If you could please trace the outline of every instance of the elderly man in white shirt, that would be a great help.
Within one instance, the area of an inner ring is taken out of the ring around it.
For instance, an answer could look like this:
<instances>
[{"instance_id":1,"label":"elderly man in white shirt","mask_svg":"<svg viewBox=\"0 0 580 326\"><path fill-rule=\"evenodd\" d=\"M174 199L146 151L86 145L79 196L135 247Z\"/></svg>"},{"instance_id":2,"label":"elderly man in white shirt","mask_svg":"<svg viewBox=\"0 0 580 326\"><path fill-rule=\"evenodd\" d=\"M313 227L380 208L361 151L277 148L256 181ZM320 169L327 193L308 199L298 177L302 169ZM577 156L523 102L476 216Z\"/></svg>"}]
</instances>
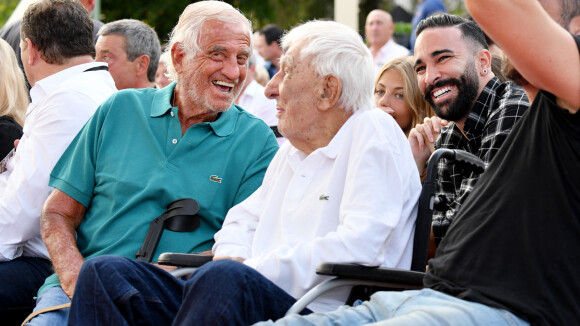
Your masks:
<instances>
[{"instance_id":1,"label":"elderly man in white shirt","mask_svg":"<svg viewBox=\"0 0 580 326\"><path fill-rule=\"evenodd\" d=\"M410 268L417 205L421 184L407 140L392 116L374 108L372 96L374 70L371 54L357 33L345 25L328 21L313 21L295 28L284 37L282 42L285 53L281 60L281 69L266 87L266 95L276 100L280 131L287 139L269 166L261 187L244 201L229 211L222 228L215 236L214 261L202 267L187 281L180 280L152 265L117 257L99 257L86 261L79 275L68 323L87 325L125 322L130 325L144 321L150 324L248 325L261 320L280 318L296 299L328 278L314 273L320 262L355 263L370 266ZM333 310L345 301L349 290L342 289L319 298L304 312Z\"/></svg>"},{"instance_id":2,"label":"elderly man in white shirt","mask_svg":"<svg viewBox=\"0 0 580 326\"><path fill-rule=\"evenodd\" d=\"M34 296L46 277L52 273L48 252L41 239L39 218L43 204L52 190L48 185L50 172L68 145L100 104L116 90L114 82L107 70L106 64L94 63L93 24L85 9L80 3L69 1L58 3L47 9L47 0L32 5L24 15L22 23L22 58L25 72L32 87L30 93L32 101L27 110L24 126L24 133L12 158L7 161L6 170L0 176L0 277L3 281L0 297L0 316L21 322L35 305ZM50 20L41 13L46 9L45 15L54 14Z\"/></svg>"},{"instance_id":3,"label":"elderly man in white shirt","mask_svg":"<svg viewBox=\"0 0 580 326\"><path fill-rule=\"evenodd\" d=\"M375 9L367 15L365 26L365 35L370 47L369 48L373 57L375 68L375 75L377 75L385 64L395 58L409 55L410 51L405 47L396 43L393 39L393 37L395 26L389 13L380 9Z\"/></svg>"}]
</instances>

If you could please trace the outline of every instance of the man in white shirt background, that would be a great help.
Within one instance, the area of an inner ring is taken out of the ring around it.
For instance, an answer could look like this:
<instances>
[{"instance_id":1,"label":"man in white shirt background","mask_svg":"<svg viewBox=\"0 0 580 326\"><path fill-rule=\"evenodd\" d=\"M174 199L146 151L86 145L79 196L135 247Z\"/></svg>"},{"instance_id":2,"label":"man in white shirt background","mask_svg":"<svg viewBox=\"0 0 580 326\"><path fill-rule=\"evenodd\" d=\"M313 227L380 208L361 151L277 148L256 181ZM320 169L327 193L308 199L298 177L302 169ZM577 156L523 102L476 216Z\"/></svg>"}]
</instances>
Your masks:
<instances>
[{"instance_id":1,"label":"man in white shirt background","mask_svg":"<svg viewBox=\"0 0 580 326\"><path fill-rule=\"evenodd\" d=\"M278 123L278 119L276 116L276 100L267 98L264 92L265 87L259 84L255 79L257 65L256 64L256 54L255 50L249 59L249 64L244 87L242 91L236 100L235 103L244 109L262 120L271 127L277 127ZM281 138L278 138L279 144L281 144Z\"/></svg>"},{"instance_id":2,"label":"man in white shirt background","mask_svg":"<svg viewBox=\"0 0 580 326\"><path fill-rule=\"evenodd\" d=\"M27 110L24 132L14 156L7 162L7 170L0 175L0 277L3 281L0 287L0 317L4 322L20 324L35 305L34 296L46 277L52 273L48 252L41 239L39 218L42 206L52 189L48 185L49 175L55 164L74 137L100 104L117 90L105 64L92 62L95 52L93 41L93 24L86 10L77 0L38 1L31 5L24 15L21 26L21 53L24 69L31 86L30 96L32 101Z\"/></svg>"},{"instance_id":3,"label":"man in white shirt background","mask_svg":"<svg viewBox=\"0 0 580 326\"><path fill-rule=\"evenodd\" d=\"M375 9L367 15L365 26L365 35L375 64L376 76L384 64L395 58L408 55L411 52L405 47L396 43L393 37L395 26L389 13L380 9Z\"/></svg>"}]
</instances>

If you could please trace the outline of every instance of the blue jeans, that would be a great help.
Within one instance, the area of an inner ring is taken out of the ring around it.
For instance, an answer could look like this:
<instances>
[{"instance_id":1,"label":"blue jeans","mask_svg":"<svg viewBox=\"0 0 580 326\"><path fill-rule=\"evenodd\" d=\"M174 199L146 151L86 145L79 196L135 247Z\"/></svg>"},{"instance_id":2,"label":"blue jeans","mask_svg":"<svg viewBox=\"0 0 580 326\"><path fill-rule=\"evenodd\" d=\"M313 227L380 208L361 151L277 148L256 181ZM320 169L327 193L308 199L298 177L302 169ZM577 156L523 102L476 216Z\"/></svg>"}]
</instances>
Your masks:
<instances>
[{"instance_id":1,"label":"blue jeans","mask_svg":"<svg viewBox=\"0 0 580 326\"><path fill-rule=\"evenodd\" d=\"M194 325L247 325L263 320L280 318L296 300L253 269L235 261L222 260L209 263L201 267L186 281L175 278L170 274L150 264L114 256L103 256L86 261L83 265L76 286L68 321L69 325Z\"/></svg>"},{"instance_id":2,"label":"blue jeans","mask_svg":"<svg viewBox=\"0 0 580 326\"><path fill-rule=\"evenodd\" d=\"M33 311L55 306L71 302L69 298L61 287L53 287L45 290L38 296L36 306ZM38 315L31 319L26 325L31 326L39 326L65 325L70 308L64 308L58 310L46 312Z\"/></svg>"},{"instance_id":3,"label":"blue jeans","mask_svg":"<svg viewBox=\"0 0 580 326\"><path fill-rule=\"evenodd\" d=\"M20 257L13 260L4 262L0 262L0 279L3 283L0 287L0 319L4 325L20 325L25 318L30 314L35 306L35 296L47 277L53 273L52 267L50 261L41 258L33 257Z\"/></svg>"},{"instance_id":4,"label":"blue jeans","mask_svg":"<svg viewBox=\"0 0 580 326\"><path fill-rule=\"evenodd\" d=\"M452 326L460 325L465 326L485 325L504 326L528 326L529 324L508 311L489 307L478 303L463 300L429 289L399 292L379 292L373 295L370 300L357 307L342 306L338 310L328 313L316 313L306 316L293 315L280 319L275 322L270 321L256 324L255 326L276 325L362 325L371 324L375 326L416 326L430 325L441 326L445 325Z\"/></svg>"}]
</instances>

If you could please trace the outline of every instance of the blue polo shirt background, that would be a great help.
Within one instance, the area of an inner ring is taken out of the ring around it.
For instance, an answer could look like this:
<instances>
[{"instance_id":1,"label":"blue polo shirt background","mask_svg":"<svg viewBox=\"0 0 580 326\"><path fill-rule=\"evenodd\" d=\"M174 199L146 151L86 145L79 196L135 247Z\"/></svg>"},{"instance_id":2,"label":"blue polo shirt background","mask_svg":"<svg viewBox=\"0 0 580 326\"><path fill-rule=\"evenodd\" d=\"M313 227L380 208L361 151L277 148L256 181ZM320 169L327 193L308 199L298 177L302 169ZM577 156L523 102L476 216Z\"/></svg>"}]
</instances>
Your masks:
<instances>
[{"instance_id":1,"label":"blue polo shirt background","mask_svg":"<svg viewBox=\"0 0 580 326\"><path fill-rule=\"evenodd\" d=\"M200 204L201 226L195 232L183 233L165 231L154 256L154 262L162 252L198 252L211 249L214 235L220 228L229 209L244 200L260 186L267 167L278 148L275 136L264 122L235 105L221 114L215 122L192 125L182 137L177 107L171 107L170 100L176 83L159 90L149 89L120 90L103 103L66 150L52 172L49 184L69 195L87 208L87 212L77 232L77 246L85 258L108 254L124 256L133 259L141 246L151 221L165 211L169 203L179 198L192 197ZM58 285L58 278L53 274L42 289Z\"/></svg>"}]
</instances>

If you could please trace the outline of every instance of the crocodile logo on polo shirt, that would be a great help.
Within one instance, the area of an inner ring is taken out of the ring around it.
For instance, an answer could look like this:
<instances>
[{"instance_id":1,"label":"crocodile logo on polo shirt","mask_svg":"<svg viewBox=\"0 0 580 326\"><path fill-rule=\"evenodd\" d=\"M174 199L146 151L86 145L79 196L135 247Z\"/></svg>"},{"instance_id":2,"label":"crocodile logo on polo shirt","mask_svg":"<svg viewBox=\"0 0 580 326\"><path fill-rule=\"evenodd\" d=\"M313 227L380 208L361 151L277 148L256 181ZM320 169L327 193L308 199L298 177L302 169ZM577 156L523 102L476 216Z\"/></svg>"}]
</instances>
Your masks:
<instances>
[{"instance_id":1,"label":"crocodile logo on polo shirt","mask_svg":"<svg viewBox=\"0 0 580 326\"><path fill-rule=\"evenodd\" d=\"M220 178L216 175L211 175L209 178L209 180L215 182L220 183L222 182L222 178Z\"/></svg>"},{"instance_id":2,"label":"crocodile logo on polo shirt","mask_svg":"<svg viewBox=\"0 0 580 326\"><path fill-rule=\"evenodd\" d=\"M329 195L321 195L319 198L319 200L324 200L328 201L329 199Z\"/></svg>"}]
</instances>

